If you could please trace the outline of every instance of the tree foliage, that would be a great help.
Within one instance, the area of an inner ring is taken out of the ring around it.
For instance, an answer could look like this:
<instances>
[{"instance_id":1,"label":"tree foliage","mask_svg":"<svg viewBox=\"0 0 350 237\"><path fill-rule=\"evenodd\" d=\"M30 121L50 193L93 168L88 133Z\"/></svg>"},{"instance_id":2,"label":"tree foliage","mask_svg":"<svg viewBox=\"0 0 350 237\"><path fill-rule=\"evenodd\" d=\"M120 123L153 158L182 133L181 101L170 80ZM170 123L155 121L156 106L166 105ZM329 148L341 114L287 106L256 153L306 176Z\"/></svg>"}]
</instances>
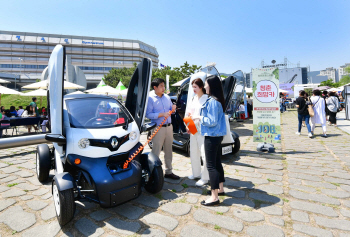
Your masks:
<instances>
[{"instance_id":1,"label":"tree foliage","mask_svg":"<svg viewBox=\"0 0 350 237\"><path fill-rule=\"evenodd\" d=\"M132 76L138 64L134 63L132 68L125 68L127 67L121 68L112 68L109 72L108 74L104 75L104 82L108 85L115 88L118 84L120 80L126 88L128 87Z\"/></svg>"},{"instance_id":2,"label":"tree foliage","mask_svg":"<svg viewBox=\"0 0 350 237\"><path fill-rule=\"evenodd\" d=\"M335 88L341 86L341 83L339 82L334 83L333 80L334 79L329 79L325 81L322 81L320 84L320 86L330 86L328 87Z\"/></svg>"},{"instance_id":3,"label":"tree foliage","mask_svg":"<svg viewBox=\"0 0 350 237\"><path fill-rule=\"evenodd\" d=\"M176 92L177 88L170 86L173 84L197 72L201 69L201 66L191 65L186 61L182 66L172 69L170 67L162 68L161 69L157 68L152 70L152 79L157 78L161 78L166 80L166 75L170 75L169 83L171 92ZM115 88L118 84L120 80L126 88L128 87L132 76L137 66L135 62L133 68L114 68L110 70L108 74L104 75L104 82L108 85Z\"/></svg>"}]
</instances>

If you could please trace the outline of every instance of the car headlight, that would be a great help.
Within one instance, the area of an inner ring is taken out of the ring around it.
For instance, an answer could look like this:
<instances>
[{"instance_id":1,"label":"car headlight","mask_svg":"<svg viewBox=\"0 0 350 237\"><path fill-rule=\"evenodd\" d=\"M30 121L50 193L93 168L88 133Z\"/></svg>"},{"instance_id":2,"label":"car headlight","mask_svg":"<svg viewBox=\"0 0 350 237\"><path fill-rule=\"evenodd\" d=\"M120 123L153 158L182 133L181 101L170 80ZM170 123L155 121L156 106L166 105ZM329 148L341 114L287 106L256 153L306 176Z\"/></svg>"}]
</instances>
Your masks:
<instances>
[{"instance_id":1,"label":"car headlight","mask_svg":"<svg viewBox=\"0 0 350 237\"><path fill-rule=\"evenodd\" d=\"M129 138L132 140L135 140L137 137L137 133L133 131L129 134Z\"/></svg>"},{"instance_id":2,"label":"car headlight","mask_svg":"<svg viewBox=\"0 0 350 237\"><path fill-rule=\"evenodd\" d=\"M79 148L84 149L82 148L87 148L90 144L89 139L85 138L83 138L79 140L78 145Z\"/></svg>"}]
</instances>

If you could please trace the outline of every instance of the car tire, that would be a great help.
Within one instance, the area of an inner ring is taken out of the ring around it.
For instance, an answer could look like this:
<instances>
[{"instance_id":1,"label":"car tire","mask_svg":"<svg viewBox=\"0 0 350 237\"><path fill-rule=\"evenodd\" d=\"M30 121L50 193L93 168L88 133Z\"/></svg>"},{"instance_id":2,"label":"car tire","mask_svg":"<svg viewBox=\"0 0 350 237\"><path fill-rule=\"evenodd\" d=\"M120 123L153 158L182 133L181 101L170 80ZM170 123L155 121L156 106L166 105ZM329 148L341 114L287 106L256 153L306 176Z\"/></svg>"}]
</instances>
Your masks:
<instances>
[{"instance_id":1,"label":"car tire","mask_svg":"<svg viewBox=\"0 0 350 237\"><path fill-rule=\"evenodd\" d=\"M149 178L149 180L145 186L146 191L153 194L157 193L162 190L164 182L164 179L163 170L161 166L155 166Z\"/></svg>"},{"instance_id":2,"label":"car tire","mask_svg":"<svg viewBox=\"0 0 350 237\"><path fill-rule=\"evenodd\" d=\"M241 147L240 143L240 139L239 138L235 138L234 141L233 149L232 150L232 154L234 154L238 153L239 149L240 151L240 145Z\"/></svg>"},{"instance_id":3,"label":"car tire","mask_svg":"<svg viewBox=\"0 0 350 237\"><path fill-rule=\"evenodd\" d=\"M41 144L37 146L36 155L36 169L37 177L40 182L44 182L48 179L51 166L51 156L49 148L47 144Z\"/></svg>"},{"instance_id":4,"label":"car tire","mask_svg":"<svg viewBox=\"0 0 350 237\"><path fill-rule=\"evenodd\" d=\"M53 196L57 219L60 225L63 226L65 225L73 219L76 207L75 205L73 189L69 189L61 191L59 191L55 181L53 183Z\"/></svg>"}]
</instances>

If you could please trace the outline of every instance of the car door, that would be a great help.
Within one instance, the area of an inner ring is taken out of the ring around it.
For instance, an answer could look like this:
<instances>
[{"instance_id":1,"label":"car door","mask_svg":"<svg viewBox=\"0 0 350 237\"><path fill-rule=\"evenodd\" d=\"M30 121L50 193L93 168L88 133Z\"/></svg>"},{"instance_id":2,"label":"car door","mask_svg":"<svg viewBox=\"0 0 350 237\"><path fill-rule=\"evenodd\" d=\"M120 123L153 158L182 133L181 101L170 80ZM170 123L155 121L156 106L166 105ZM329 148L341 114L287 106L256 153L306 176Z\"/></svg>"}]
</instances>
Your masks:
<instances>
[{"instance_id":1,"label":"car door","mask_svg":"<svg viewBox=\"0 0 350 237\"><path fill-rule=\"evenodd\" d=\"M242 99L243 99L245 83L244 85L244 75L242 71L239 70L232 74L232 76L236 78L236 82L233 89L233 93L230 99L231 103L230 109L234 112L236 111Z\"/></svg>"},{"instance_id":2,"label":"car door","mask_svg":"<svg viewBox=\"0 0 350 237\"><path fill-rule=\"evenodd\" d=\"M233 95L236 82L236 78L234 76L230 76L222 80L223 91L225 100L225 106L224 111L225 113L228 109L231 103L230 103L232 95Z\"/></svg>"},{"instance_id":3,"label":"car door","mask_svg":"<svg viewBox=\"0 0 350 237\"><path fill-rule=\"evenodd\" d=\"M48 69L48 80L49 84L48 88L49 108L49 115L51 127L51 134L57 134L64 135L63 132L63 90L65 61L66 55L65 51L65 47L61 45L57 45L52 52L49 60ZM54 142L53 144L57 152L61 155L64 153L64 147L59 145Z\"/></svg>"},{"instance_id":4,"label":"car door","mask_svg":"<svg viewBox=\"0 0 350 237\"><path fill-rule=\"evenodd\" d=\"M148 102L148 99L151 81L152 73L152 63L151 59L144 58L138 65L132 77L128 88L128 92L126 98L125 106L132 115L141 132L141 126L143 125Z\"/></svg>"}]
</instances>

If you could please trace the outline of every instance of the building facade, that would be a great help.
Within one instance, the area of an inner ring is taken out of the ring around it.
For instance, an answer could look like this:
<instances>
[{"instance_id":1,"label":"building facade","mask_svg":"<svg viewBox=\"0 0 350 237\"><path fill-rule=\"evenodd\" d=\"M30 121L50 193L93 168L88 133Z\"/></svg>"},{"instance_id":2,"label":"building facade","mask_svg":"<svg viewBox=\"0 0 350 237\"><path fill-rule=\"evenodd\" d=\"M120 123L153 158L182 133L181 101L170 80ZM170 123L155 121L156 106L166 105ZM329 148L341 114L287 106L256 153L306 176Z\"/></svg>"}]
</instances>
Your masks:
<instances>
[{"instance_id":1,"label":"building facade","mask_svg":"<svg viewBox=\"0 0 350 237\"><path fill-rule=\"evenodd\" d=\"M345 69L346 67L350 67L350 63L346 63L345 65L339 67L338 71L339 77L339 81L341 80L343 76L348 75L350 74L346 72Z\"/></svg>"},{"instance_id":2,"label":"building facade","mask_svg":"<svg viewBox=\"0 0 350 237\"><path fill-rule=\"evenodd\" d=\"M334 81L332 82L338 82L338 74L336 68L330 67L324 70L320 70L320 74L318 75L323 76L327 76L328 80L331 79Z\"/></svg>"},{"instance_id":3,"label":"building facade","mask_svg":"<svg viewBox=\"0 0 350 237\"><path fill-rule=\"evenodd\" d=\"M66 54L71 57L72 65L77 66L82 69L86 77L87 83L87 88L95 87L98 82L113 68L133 67L134 63L138 64L143 58L150 58L153 63L153 67L158 67L159 60L158 59L159 55L155 47L149 45L138 40L133 40L110 38L80 36L36 33L7 31L0 31L0 73L14 74L17 85L22 86L34 82L41 77L42 71L46 68L51 52L57 44L63 44L66 48ZM10 78L11 84L9 87L13 87L14 83Z\"/></svg>"}]
</instances>

